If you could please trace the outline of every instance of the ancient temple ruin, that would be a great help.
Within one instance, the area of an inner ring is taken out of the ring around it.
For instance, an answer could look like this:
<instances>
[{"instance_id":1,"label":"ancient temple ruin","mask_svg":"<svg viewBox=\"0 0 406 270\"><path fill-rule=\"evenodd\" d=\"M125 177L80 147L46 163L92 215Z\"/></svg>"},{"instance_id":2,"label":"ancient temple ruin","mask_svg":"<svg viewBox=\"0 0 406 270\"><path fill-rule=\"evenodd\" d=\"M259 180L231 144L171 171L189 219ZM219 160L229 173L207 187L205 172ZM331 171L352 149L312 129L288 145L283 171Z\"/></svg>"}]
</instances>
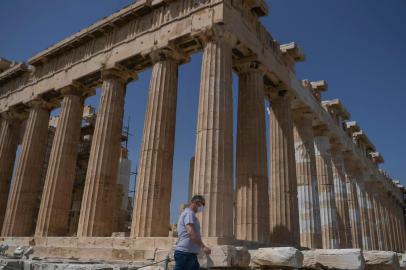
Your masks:
<instances>
[{"instance_id":1,"label":"ancient temple ruin","mask_svg":"<svg viewBox=\"0 0 406 270\"><path fill-rule=\"evenodd\" d=\"M187 63L192 54L203 51L198 109L192 193L205 195L208 208L201 216L203 238L212 246L230 245L254 248L270 246L303 249L350 249L404 252L406 248L405 205L405 187L378 168L384 159L339 99L322 101L322 94L329 87L325 81L300 80L295 73L295 63L306 59L296 43L279 44L258 19L268 14L268 7L263 0L139 0L134 3L67 38L34 56L25 63L13 63L0 58L0 210L1 240L11 246L33 246L37 256L143 260L158 250L169 250L177 238L168 237L177 103L178 66ZM113 235L117 230L117 177L119 170L126 84L137 79L137 73L152 67L152 72L140 156L130 235ZM77 211L77 230L72 232L70 220L81 140L81 126L85 99L95 94L96 87L102 88L96 120L91 131L92 140L86 166L83 189L80 193L81 207ZM41 182L46 154L50 114L55 108L60 108L47 163L39 210L35 209L36 191ZM238 108L232 108L232 72L239 75ZM233 138L233 109L238 113L237 137ZM270 114L269 139L266 135L266 112ZM16 151L19 144L21 149L14 169ZM236 151L236 167L233 166L233 152ZM270 148L267 156L267 139Z\"/></svg>"}]
</instances>

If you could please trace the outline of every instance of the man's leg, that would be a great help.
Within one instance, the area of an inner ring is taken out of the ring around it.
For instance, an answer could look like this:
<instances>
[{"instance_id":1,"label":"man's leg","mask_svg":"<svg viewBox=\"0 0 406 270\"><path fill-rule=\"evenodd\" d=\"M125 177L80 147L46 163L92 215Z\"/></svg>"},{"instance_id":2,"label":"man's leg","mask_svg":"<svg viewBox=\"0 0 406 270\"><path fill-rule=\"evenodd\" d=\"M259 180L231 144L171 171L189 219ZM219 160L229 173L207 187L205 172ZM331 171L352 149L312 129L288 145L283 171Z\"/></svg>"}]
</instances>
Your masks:
<instances>
[{"instance_id":1,"label":"man's leg","mask_svg":"<svg viewBox=\"0 0 406 270\"><path fill-rule=\"evenodd\" d=\"M200 265L198 261L198 259L196 255L193 255L192 262L192 268L191 266L190 270L200 270Z\"/></svg>"},{"instance_id":2,"label":"man's leg","mask_svg":"<svg viewBox=\"0 0 406 270\"><path fill-rule=\"evenodd\" d=\"M183 253L184 252L175 251L175 256L174 254L175 262L175 269L173 270L193 270L196 268L192 268L194 265L193 254ZM197 268L195 269L199 269L201 268Z\"/></svg>"}]
</instances>

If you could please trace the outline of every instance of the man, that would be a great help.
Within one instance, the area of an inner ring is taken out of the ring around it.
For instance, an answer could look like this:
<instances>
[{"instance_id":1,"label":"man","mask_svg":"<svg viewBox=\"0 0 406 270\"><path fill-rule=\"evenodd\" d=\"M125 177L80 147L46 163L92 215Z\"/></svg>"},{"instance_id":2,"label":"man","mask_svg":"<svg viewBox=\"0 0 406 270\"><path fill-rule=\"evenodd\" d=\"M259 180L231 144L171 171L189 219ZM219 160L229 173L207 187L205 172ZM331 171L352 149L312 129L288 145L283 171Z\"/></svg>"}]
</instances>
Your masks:
<instances>
[{"instance_id":1,"label":"man","mask_svg":"<svg viewBox=\"0 0 406 270\"><path fill-rule=\"evenodd\" d=\"M200 224L195 214L204 211L205 201L204 197L200 195L195 195L192 199L189 206L184 210L179 219L178 224L178 231L179 239L175 251L175 255L174 255L176 264L174 270L197 270L201 268L198 262L197 255L202 251L207 254L211 254L211 250L203 243L201 239L200 228Z\"/></svg>"}]
</instances>

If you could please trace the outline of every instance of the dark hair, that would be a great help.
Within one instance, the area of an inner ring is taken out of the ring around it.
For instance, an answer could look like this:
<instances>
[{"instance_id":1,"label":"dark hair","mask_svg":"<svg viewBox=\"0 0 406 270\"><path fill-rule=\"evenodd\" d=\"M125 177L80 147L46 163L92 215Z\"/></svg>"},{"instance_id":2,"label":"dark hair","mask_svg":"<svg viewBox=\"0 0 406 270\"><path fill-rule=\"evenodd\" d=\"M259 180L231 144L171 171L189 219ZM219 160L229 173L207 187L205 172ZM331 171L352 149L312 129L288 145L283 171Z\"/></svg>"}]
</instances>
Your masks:
<instances>
[{"instance_id":1,"label":"dark hair","mask_svg":"<svg viewBox=\"0 0 406 270\"><path fill-rule=\"evenodd\" d=\"M205 198L201 195L194 195L191 200L192 204L193 203L199 202L203 204L204 207L205 203Z\"/></svg>"}]
</instances>

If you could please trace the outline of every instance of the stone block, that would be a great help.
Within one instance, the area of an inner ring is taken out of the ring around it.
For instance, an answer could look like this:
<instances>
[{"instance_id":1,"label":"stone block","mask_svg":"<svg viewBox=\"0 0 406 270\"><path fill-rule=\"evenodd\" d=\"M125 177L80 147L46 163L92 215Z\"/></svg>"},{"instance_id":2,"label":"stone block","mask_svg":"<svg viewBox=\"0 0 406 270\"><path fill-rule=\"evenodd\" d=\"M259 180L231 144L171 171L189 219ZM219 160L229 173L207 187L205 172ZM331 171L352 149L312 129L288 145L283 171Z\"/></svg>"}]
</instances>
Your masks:
<instances>
[{"instance_id":1,"label":"stone block","mask_svg":"<svg viewBox=\"0 0 406 270\"><path fill-rule=\"evenodd\" d=\"M401 270L406 270L406 254L398 254L399 263L400 267Z\"/></svg>"},{"instance_id":2,"label":"stone block","mask_svg":"<svg viewBox=\"0 0 406 270\"><path fill-rule=\"evenodd\" d=\"M250 255L247 249L242 247L237 247L229 245L222 246L216 246L211 248L212 251L210 255L199 254L199 261L201 268L208 269L206 268L229 267L248 267L250 260Z\"/></svg>"},{"instance_id":3,"label":"stone block","mask_svg":"<svg viewBox=\"0 0 406 270\"><path fill-rule=\"evenodd\" d=\"M330 269L353 270L363 270L365 266L365 262L360 249L322 249L318 250L301 251L304 256L303 264L303 268L308 269Z\"/></svg>"},{"instance_id":4,"label":"stone block","mask_svg":"<svg viewBox=\"0 0 406 270\"><path fill-rule=\"evenodd\" d=\"M280 247L276 248L261 248L257 250L250 251L251 255L251 267L264 267L273 268L292 269L301 268L303 263L303 254L298 250L292 247Z\"/></svg>"},{"instance_id":5,"label":"stone block","mask_svg":"<svg viewBox=\"0 0 406 270\"><path fill-rule=\"evenodd\" d=\"M385 251L365 251L363 252L366 263L366 270L400 270L399 260L397 255L395 252Z\"/></svg>"}]
</instances>

